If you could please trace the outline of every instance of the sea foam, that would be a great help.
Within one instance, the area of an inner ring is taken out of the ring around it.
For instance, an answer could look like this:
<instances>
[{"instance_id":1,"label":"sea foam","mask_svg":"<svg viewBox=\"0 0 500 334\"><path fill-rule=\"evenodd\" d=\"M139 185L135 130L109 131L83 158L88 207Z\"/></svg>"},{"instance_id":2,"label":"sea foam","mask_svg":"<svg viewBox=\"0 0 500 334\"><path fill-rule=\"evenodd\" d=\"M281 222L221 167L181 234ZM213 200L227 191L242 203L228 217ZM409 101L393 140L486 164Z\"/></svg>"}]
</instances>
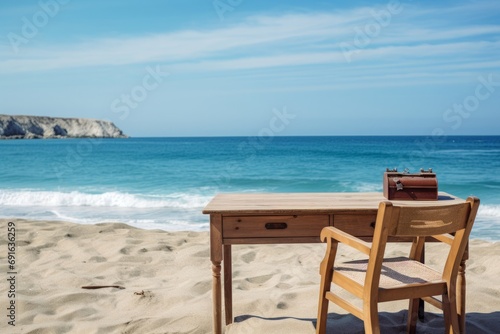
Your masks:
<instances>
[{"instance_id":1,"label":"sea foam","mask_svg":"<svg viewBox=\"0 0 500 334\"><path fill-rule=\"evenodd\" d=\"M162 195L151 195L124 193L120 192L86 193L75 191L68 192L27 190L0 190L0 206L27 206L60 207L79 207L83 206L92 207L108 207L131 208L190 208L203 207L212 197L194 193L174 193Z\"/></svg>"},{"instance_id":2,"label":"sea foam","mask_svg":"<svg viewBox=\"0 0 500 334\"><path fill-rule=\"evenodd\" d=\"M148 195L119 192L87 193L76 191L67 192L57 191L24 190L0 190L1 217L15 217L31 219L61 220L86 224L91 224L103 222L120 222L141 228L151 229L182 230L208 230L208 216L201 213L202 209L214 195L195 190L190 193L176 193ZM471 237L493 240L500 240L500 205L494 204L481 204L478 213ZM374 191L374 184L367 183L360 186L366 191Z\"/></svg>"}]
</instances>

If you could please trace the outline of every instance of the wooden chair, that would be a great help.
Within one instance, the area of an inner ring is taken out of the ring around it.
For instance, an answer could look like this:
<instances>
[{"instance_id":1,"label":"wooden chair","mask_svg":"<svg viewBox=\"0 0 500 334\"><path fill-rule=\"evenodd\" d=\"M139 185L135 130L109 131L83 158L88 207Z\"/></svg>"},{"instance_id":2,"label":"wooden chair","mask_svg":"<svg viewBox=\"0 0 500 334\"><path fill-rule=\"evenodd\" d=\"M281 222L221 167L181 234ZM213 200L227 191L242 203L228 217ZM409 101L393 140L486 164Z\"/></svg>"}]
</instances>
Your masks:
<instances>
[{"instance_id":1,"label":"wooden chair","mask_svg":"<svg viewBox=\"0 0 500 334\"><path fill-rule=\"evenodd\" d=\"M457 275L461 261L467 248L469 235L474 222L480 200L470 196L465 203L445 206L397 206L388 201L380 203L371 244L348 234L334 227L325 227L321 233L321 239L328 242L326 252L320 268L321 280L316 333L325 333L329 300L333 302L364 321L365 333L380 333L378 314L378 303L382 302L409 299L407 332L415 333L419 299L422 299L443 310L445 323L445 333L460 333L457 309ZM426 237L432 237L450 245L450 249L442 272L434 270L421 262ZM409 257L384 258L386 243L389 236L404 237L412 237L413 241ZM334 263L339 241L367 255L369 259L340 263ZM331 282L362 300L362 308L358 307L330 291ZM441 300L434 297L441 294Z\"/></svg>"}]
</instances>

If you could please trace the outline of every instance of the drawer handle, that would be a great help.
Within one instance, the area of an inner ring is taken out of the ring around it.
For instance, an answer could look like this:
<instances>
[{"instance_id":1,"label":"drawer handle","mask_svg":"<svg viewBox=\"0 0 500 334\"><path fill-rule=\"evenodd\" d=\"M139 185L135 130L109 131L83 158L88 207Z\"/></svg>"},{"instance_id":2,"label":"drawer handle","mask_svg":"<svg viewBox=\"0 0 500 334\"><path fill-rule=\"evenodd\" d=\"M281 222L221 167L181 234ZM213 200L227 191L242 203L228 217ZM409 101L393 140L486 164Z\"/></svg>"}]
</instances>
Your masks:
<instances>
[{"instance_id":1,"label":"drawer handle","mask_svg":"<svg viewBox=\"0 0 500 334\"><path fill-rule=\"evenodd\" d=\"M375 222L371 222L373 223L370 223L370 228L371 226L374 230L375 228Z\"/></svg>"},{"instance_id":2,"label":"drawer handle","mask_svg":"<svg viewBox=\"0 0 500 334\"><path fill-rule=\"evenodd\" d=\"M287 227L287 223L281 222L278 222L274 223L267 223L265 224L265 228L269 230L272 229L286 229Z\"/></svg>"}]
</instances>

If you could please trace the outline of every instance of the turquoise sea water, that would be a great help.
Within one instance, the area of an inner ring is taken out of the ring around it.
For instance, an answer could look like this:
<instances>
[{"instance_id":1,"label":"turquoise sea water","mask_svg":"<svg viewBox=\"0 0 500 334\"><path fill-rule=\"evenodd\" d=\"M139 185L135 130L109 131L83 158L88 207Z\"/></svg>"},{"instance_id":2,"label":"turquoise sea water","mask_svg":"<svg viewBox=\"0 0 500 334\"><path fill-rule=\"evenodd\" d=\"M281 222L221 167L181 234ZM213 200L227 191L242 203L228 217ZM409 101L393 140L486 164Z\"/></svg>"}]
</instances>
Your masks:
<instances>
[{"instance_id":1,"label":"turquoise sea water","mask_svg":"<svg viewBox=\"0 0 500 334\"><path fill-rule=\"evenodd\" d=\"M73 221L79 223L122 222L143 228L159 228L169 230L207 230L209 218L200 211L217 192L337 192L382 191L382 175L387 167L417 171L421 168L432 168L438 174L439 190L464 198L472 194L481 198L481 207L472 237L500 241L500 136L446 137L251 137L163 138L30 140L0 140L0 216Z\"/></svg>"}]
</instances>

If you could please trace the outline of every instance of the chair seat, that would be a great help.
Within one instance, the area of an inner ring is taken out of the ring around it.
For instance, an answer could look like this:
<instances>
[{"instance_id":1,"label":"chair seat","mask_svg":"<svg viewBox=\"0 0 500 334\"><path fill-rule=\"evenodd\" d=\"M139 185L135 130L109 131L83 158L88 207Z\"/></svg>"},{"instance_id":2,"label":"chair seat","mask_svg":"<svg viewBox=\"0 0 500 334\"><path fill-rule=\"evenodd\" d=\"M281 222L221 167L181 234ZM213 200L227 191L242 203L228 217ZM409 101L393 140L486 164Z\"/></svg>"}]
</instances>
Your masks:
<instances>
[{"instance_id":1,"label":"chair seat","mask_svg":"<svg viewBox=\"0 0 500 334\"><path fill-rule=\"evenodd\" d=\"M443 282L441 273L417 261L412 260L405 257L392 258L384 259L380 279L379 287L383 289L395 288L401 285L424 283L432 282L437 283ZM334 267L334 273L340 273L358 283L362 285L364 284L366 268L367 270L368 260L358 260L340 263Z\"/></svg>"}]
</instances>

